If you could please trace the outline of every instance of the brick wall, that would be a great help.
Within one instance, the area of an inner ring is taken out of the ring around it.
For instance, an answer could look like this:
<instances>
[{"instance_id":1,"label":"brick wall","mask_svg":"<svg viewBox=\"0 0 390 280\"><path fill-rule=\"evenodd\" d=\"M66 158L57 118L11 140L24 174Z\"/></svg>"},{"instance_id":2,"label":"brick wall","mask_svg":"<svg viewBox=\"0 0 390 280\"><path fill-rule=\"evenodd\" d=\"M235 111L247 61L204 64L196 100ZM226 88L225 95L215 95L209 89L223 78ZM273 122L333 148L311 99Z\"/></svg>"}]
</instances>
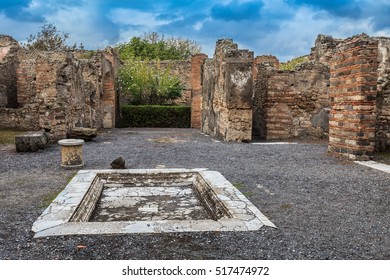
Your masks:
<instances>
[{"instance_id":1,"label":"brick wall","mask_svg":"<svg viewBox=\"0 0 390 280\"><path fill-rule=\"evenodd\" d=\"M18 108L4 108L0 110L0 127L11 127L32 130L39 130L43 129L47 131L52 142L65 137L71 127L114 127L116 115L115 66L115 58L109 50L98 52L90 59L77 59L72 52L32 52L21 50L18 53L18 65L16 71L16 83Z\"/></svg>"},{"instance_id":2,"label":"brick wall","mask_svg":"<svg viewBox=\"0 0 390 280\"><path fill-rule=\"evenodd\" d=\"M266 117L267 139L279 139L295 137L304 138L326 138L328 135L328 115L329 103L328 96L329 74L329 69L323 64L312 61L301 64L299 68L291 72L287 72L275 71L270 74L268 82L268 92L266 102Z\"/></svg>"},{"instance_id":3,"label":"brick wall","mask_svg":"<svg viewBox=\"0 0 390 280\"><path fill-rule=\"evenodd\" d=\"M204 62L208 55L203 54L199 54L192 57L191 62L191 127L201 129L201 121L202 99L202 66Z\"/></svg>"},{"instance_id":4,"label":"brick wall","mask_svg":"<svg viewBox=\"0 0 390 280\"><path fill-rule=\"evenodd\" d=\"M348 39L339 45L337 51L330 64L331 82L330 89L331 107L329 137L329 151L346 156L351 159L367 159L374 153L375 145L377 85L378 75L378 42L363 34Z\"/></svg>"}]
</instances>

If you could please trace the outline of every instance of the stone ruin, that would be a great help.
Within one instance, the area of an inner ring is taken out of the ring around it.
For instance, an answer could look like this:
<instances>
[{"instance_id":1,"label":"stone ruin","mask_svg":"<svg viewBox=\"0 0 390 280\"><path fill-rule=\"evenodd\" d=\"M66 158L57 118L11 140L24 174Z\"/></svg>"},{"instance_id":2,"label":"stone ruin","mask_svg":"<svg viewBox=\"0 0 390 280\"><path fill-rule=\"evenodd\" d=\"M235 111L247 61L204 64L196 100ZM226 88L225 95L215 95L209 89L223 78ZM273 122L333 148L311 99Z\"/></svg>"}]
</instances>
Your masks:
<instances>
[{"instance_id":1,"label":"stone ruin","mask_svg":"<svg viewBox=\"0 0 390 280\"><path fill-rule=\"evenodd\" d=\"M253 51L242 50L230 39L218 40L213 58L209 58L203 54L193 56L191 60L175 62L160 62L159 66L169 65L173 74L179 74L185 86L185 94L177 103L191 105L191 126L225 141L241 141L246 142L260 139L269 140L297 138L306 139L329 139L329 151L353 159L368 160L374 153L390 149L390 90L389 83L390 61L390 38L372 37L362 34L346 39L335 39L329 36L319 35L311 52L293 71L281 70L279 60L271 55L254 57ZM117 69L120 63L117 55L112 48L94 52L31 52L23 50L12 37L0 35L0 127L9 127L47 131L51 142L64 138L69 131L76 127L99 128L115 127L120 119L119 108L120 97L115 84Z\"/></svg>"},{"instance_id":2,"label":"stone ruin","mask_svg":"<svg viewBox=\"0 0 390 280\"><path fill-rule=\"evenodd\" d=\"M115 85L117 68L119 64L118 56L110 47L103 51L89 52L73 52L69 51L57 52L46 52L26 51L19 46L18 42L8 36L0 35L0 127L14 128L30 130L42 130L46 131L51 142L64 138L71 129L76 127L97 128L110 128L115 127L118 115L117 108L117 93Z\"/></svg>"},{"instance_id":3,"label":"stone ruin","mask_svg":"<svg viewBox=\"0 0 390 280\"><path fill-rule=\"evenodd\" d=\"M202 131L226 141L251 141L257 139L269 140L298 138L305 139L329 139L329 151L353 159L367 160L376 152L384 151L390 148L390 96L389 81L390 61L389 56L390 38L374 38L363 34L343 40L335 39L329 36L319 35L306 61L300 64L292 71L279 70L279 62L275 56L261 56L254 58L252 52L245 50L239 50L232 40L219 40L216 45L216 49L213 59L204 60L202 77L203 93L201 124Z\"/></svg>"},{"instance_id":4,"label":"stone ruin","mask_svg":"<svg viewBox=\"0 0 390 280\"><path fill-rule=\"evenodd\" d=\"M252 137L252 105L253 83L252 69L253 61L253 52L245 50L238 50L237 45L230 40L219 40L217 43L214 59L206 60L203 66L203 91L202 114L202 131L207 134L220 138L226 141L250 141Z\"/></svg>"}]
</instances>

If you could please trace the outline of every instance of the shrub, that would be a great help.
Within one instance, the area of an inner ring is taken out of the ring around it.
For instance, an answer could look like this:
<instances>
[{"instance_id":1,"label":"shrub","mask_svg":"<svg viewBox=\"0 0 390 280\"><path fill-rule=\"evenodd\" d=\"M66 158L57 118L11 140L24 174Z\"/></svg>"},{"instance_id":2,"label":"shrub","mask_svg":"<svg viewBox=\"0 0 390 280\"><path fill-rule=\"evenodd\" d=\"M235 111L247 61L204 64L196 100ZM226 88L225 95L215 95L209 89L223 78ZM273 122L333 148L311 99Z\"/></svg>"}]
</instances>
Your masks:
<instances>
[{"instance_id":1,"label":"shrub","mask_svg":"<svg viewBox=\"0 0 390 280\"><path fill-rule=\"evenodd\" d=\"M167 38L155 32L145 34L141 37L132 37L129 42L117 45L116 48L122 60L134 59L147 60L176 60L189 59L193 55L201 52L201 47L197 42L179 37L180 38Z\"/></svg>"},{"instance_id":2,"label":"shrub","mask_svg":"<svg viewBox=\"0 0 390 280\"><path fill-rule=\"evenodd\" d=\"M187 106L171 106L149 105L141 105L137 106L133 105L125 105L121 107L122 119L122 126L129 127L155 127L164 128L168 127L175 128L189 128L191 120L191 107Z\"/></svg>"},{"instance_id":3,"label":"shrub","mask_svg":"<svg viewBox=\"0 0 390 280\"><path fill-rule=\"evenodd\" d=\"M145 61L133 60L127 60L120 68L118 74L119 79L118 80L121 93L125 95L129 98L129 103L133 105L155 105L168 104L175 99L181 97L183 88L183 85L178 77L171 75L170 69L158 69L157 67L150 65Z\"/></svg>"}]
</instances>

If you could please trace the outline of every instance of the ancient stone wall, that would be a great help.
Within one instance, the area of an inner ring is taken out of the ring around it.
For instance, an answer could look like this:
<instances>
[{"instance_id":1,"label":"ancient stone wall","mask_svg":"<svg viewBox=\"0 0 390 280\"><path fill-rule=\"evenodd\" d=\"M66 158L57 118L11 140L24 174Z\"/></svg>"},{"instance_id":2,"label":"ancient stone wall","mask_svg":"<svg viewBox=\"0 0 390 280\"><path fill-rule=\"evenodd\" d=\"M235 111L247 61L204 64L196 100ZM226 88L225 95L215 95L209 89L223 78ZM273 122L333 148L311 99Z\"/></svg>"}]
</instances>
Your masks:
<instances>
[{"instance_id":1,"label":"ancient stone wall","mask_svg":"<svg viewBox=\"0 0 390 280\"><path fill-rule=\"evenodd\" d=\"M0 35L0 108L13 108L17 107L16 92L16 79L17 57L17 52L20 48L18 42L12 38L4 35Z\"/></svg>"},{"instance_id":2,"label":"ancient stone wall","mask_svg":"<svg viewBox=\"0 0 390 280\"><path fill-rule=\"evenodd\" d=\"M338 45L337 51L330 63L331 82L330 87L331 109L330 118L329 141L329 151L346 156L351 159L368 159L374 153L375 147L377 108L378 58L378 42L364 34L347 39Z\"/></svg>"},{"instance_id":3,"label":"ancient stone wall","mask_svg":"<svg viewBox=\"0 0 390 280\"><path fill-rule=\"evenodd\" d=\"M330 36L319 34L316 39L314 47L311 50L310 56L310 60L320 62L324 64L329 65L330 61L333 57L335 55L337 47L339 43L343 42L343 40L341 39L336 39Z\"/></svg>"},{"instance_id":4,"label":"ancient stone wall","mask_svg":"<svg viewBox=\"0 0 390 280\"><path fill-rule=\"evenodd\" d=\"M376 139L376 151L381 152L381 151L390 150L390 38L374 38L378 40L379 54L378 82L377 109Z\"/></svg>"},{"instance_id":5,"label":"ancient stone wall","mask_svg":"<svg viewBox=\"0 0 390 280\"><path fill-rule=\"evenodd\" d=\"M72 127L88 127L95 128L115 126L116 112L116 94L115 85L117 60L115 54L109 50L96 52L92 59L79 59L71 52L35 52L19 49L16 56L17 66L15 70L16 81L14 85L17 108L0 108L0 127L6 127L30 130L45 130L48 134L51 142L64 138Z\"/></svg>"},{"instance_id":6,"label":"ancient stone wall","mask_svg":"<svg viewBox=\"0 0 390 280\"><path fill-rule=\"evenodd\" d=\"M329 100L328 96L329 76L329 70L327 66L314 60L300 64L294 71L280 71L269 65L261 63L257 66L258 70L258 74L255 80L255 89L253 99L253 134L254 138L267 139L286 139L294 137L307 138L326 138L328 135L328 120Z\"/></svg>"},{"instance_id":7,"label":"ancient stone wall","mask_svg":"<svg viewBox=\"0 0 390 280\"><path fill-rule=\"evenodd\" d=\"M295 71L287 72L274 71L269 77L268 84L268 90L266 102L266 117L267 139L278 139L295 137L306 138L326 138L328 134L328 114L329 104L328 95L329 75L329 69L321 63L311 61L300 65Z\"/></svg>"},{"instance_id":8,"label":"ancient stone wall","mask_svg":"<svg viewBox=\"0 0 390 280\"><path fill-rule=\"evenodd\" d=\"M250 141L252 138L252 105L253 83L252 73L253 59L253 52L245 50L239 50L237 45L231 40L218 40L212 64L206 61L203 80L204 87L203 93L202 130L203 132L217 137L225 141Z\"/></svg>"},{"instance_id":9,"label":"ancient stone wall","mask_svg":"<svg viewBox=\"0 0 390 280\"><path fill-rule=\"evenodd\" d=\"M274 56L270 55L263 55L261 56L255 56L253 64L254 66L252 70L253 70L253 78L254 82L255 82L258 76L258 69L257 65L263 65L268 68L279 69L280 63L278 59Z\"/></svg>"}]
</instances>

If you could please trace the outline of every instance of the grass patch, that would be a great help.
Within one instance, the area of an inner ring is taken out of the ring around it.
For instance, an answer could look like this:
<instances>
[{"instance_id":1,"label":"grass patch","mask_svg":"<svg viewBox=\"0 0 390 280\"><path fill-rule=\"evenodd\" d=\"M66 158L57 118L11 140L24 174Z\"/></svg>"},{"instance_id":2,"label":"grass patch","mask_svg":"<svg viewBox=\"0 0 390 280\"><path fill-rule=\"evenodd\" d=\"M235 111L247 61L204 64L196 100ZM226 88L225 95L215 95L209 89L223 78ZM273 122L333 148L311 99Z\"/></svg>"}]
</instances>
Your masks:
<instances>
[{"instance_id":1,"label":"grass patch","mask_svg":"<svg viewBox=\"0 0 390 280\"><path fill-rule=\"evenodd\" d=\"M280 63L280 70L291 71L295 70L298 65L304 62L308 61L308 56L300 56L302 57L298 57L286 62Z\"/></svg>"},{"instance_id":2,"label":"grass patch","mask_svg":"<svg viewBox=\"0 0 390 280\"><path fill-rule=\"evenodd\" d=\"M231 184L239 190L241 190L242 194L246 196L247 197L252 197L253 195L254 194L250 191L245 191L242 189L246 188L245 184L244 184L240 182L233 182L235 183Z\"/></svg>"},{"instance_id":3,"label":"grass patch","mask_svg":"<svg viewBox=\"0 0 390 280\"><path fill-rule=\"evenodd\" d=\"M43 208L47 208L58 195L62 190L60 191L52 192L47 194L43 196L42 201L40 207Z\"/></svg>"},{"instance_id":4,"label":"grass patch","mask_svg":"<svg viewBox=\"0 0 390 280\"><path fill-rule=\"evenodd\" d=\"M59 194L62 190L62 189L59 191L57 191L51 192L43 196L42 199L40 207L45 208L47 208L52 202ZM78 172L73 172L73 173L67 176L66 179L66 184L68 184L74 177L77 173Z\"/></svg>"},{"instance_id":5,"label":"grass patch","mask_svg":"<svg viewBox=\"0 0 390 280\"><path fill-rule=\"evenodd\" d=\"M374 159L375 160L382 163L390 165L390 151L385 151L387 152L383 152L375 154Z\"/></svg>"},{"instance_id":6,"label":"grass patch","mask_svg":"<svg viewBox=\"0 0 390 280\"><path fill-rule=\"evenodd\" d=\"M239 190L245 188L245 185L242 183L238 182L235 182L231 184Z\"/></svg>"},{"instance_id":7,"label":"grass patch","mask_svg":"<svg viewBox=\"0 0 390 280\"><path fill-rule=\"evenodd\" d=\"M0 129L0 145L8 145L15 144L15 136L19 135L24 133L25 131L14 129Z\"/></svg>"},{"instance_id":8,"label":"grass patch","mask_svg":"<svg viewBox=\"0 0 390 280\"><path fill-rule=\"evenodd\" d=\"M75 175L76 177L77 172L75 172L71 174L66 178L66 184L70 184L69 183L74 177Z\"/></svg>"},{"instance_id":9,"label":"grass patch","mask_svg":"<svg viewBox=\"0 0 390 280\"><path fill-rule=\"evenodd\" d=\"M77 55L78 58L83 59L91 59L97 52L98 51L89 50L87 51L85 51Z\"/></svg>"}]
</instances>

